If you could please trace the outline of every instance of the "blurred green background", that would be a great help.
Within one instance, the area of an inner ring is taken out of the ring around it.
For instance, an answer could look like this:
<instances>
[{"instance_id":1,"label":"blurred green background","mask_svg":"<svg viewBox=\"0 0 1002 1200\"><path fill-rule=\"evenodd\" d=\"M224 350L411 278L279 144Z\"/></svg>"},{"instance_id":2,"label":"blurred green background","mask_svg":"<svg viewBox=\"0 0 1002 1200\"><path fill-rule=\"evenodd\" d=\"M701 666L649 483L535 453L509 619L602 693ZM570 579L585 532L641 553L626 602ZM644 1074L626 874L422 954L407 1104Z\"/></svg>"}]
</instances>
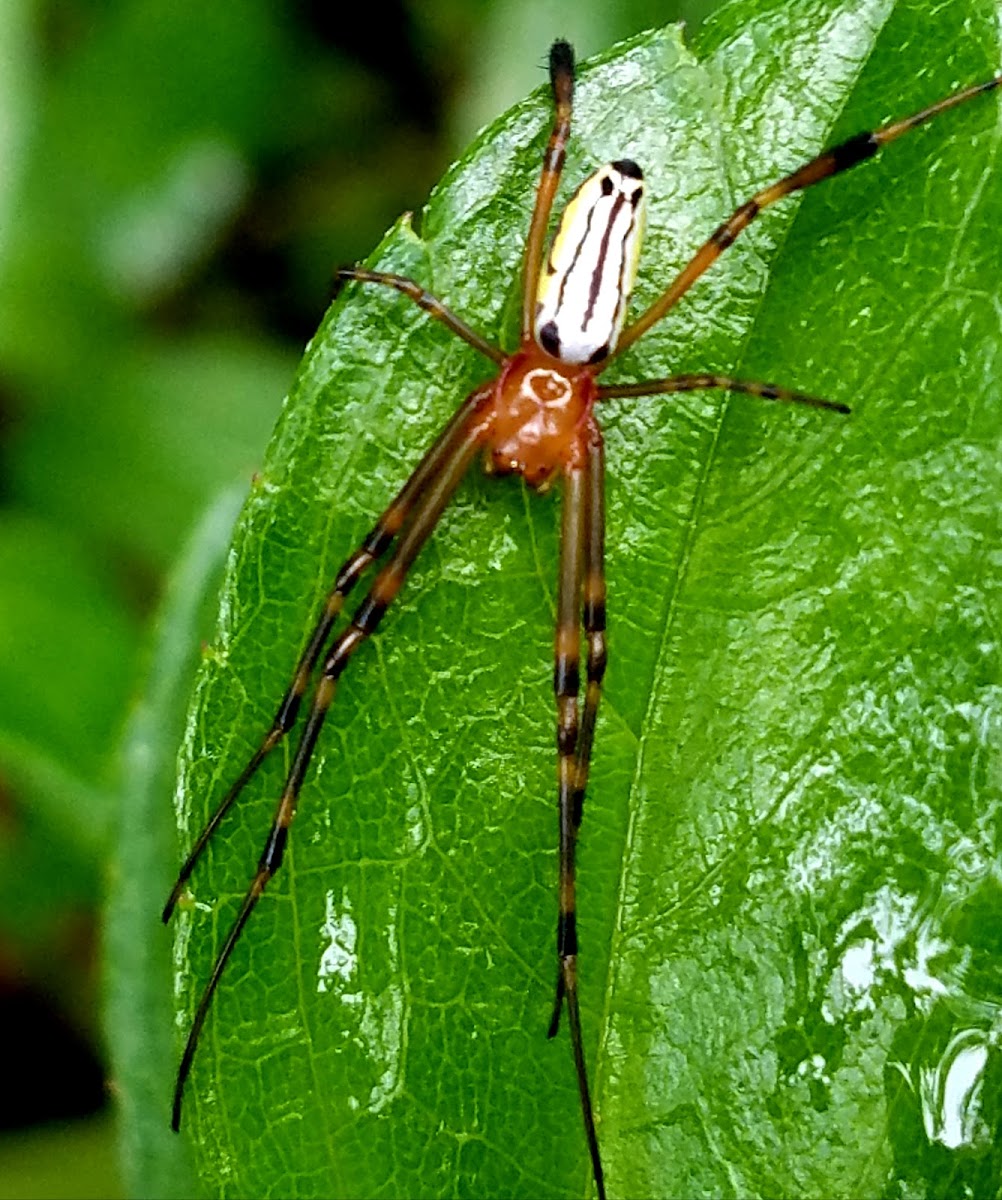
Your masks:
<instances>
[{"instance_id":1,"label":"blurred green background","mask_svg":"<svg viewBox=\"0 0 1002 1200\"><path fill-rule=\"evenodd\" d=\"M580 0L395 0L354 10L350 25L333 3L268 0L212 5L200 0L5 0L0 5L0 1004L9 1047L0 1111L0 1196L120 1196L110 1081L100 1029L101 900L111 878L117 808L129 795L118 747L140 691L151 624L168 572L201 514L226 490L250 482L300 353L326 306L332 265L365 257L400 211L420 208L431 186L479 127L545 79L545 51L554 36L568 36L582 58L642 29L681 19L695 26L716 1Z\"/></svg>"}]
</instances>

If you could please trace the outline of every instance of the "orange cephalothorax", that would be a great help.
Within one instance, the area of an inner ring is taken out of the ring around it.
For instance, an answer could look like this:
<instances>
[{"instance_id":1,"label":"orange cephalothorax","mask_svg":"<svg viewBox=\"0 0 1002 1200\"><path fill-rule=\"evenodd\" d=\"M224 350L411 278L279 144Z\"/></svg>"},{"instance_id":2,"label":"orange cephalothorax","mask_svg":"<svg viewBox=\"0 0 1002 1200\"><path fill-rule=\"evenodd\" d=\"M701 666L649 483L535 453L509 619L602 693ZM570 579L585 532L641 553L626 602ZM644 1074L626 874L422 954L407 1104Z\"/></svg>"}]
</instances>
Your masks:
<instances>
[{"instance_id":1,"label":"orange cephalothorax","mask_svg":"<svg viewBox=\"0 0 1002 1200\"><path fill-rule=\"evenodd\" d=\"M555 360L531 345L512 356L496 382L489 439L489 464L497 473L520 473L532 487L541 487L556 473L569 466L576 465L581 454L581 438L597 392L592 372Z\"/></svg>"}]
</instances>

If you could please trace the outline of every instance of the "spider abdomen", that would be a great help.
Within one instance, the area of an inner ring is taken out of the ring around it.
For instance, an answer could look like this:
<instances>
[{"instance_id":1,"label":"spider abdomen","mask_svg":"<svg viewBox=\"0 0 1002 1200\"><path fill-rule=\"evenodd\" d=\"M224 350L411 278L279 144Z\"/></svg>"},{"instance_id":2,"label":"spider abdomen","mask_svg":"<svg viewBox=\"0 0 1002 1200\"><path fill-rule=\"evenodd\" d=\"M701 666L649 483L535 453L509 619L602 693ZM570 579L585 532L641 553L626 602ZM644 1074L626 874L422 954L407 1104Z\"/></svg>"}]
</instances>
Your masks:
<instances>
[{"instance_id":1,"label":"spider abdomen","mask_svg":"<svg viewBox=\"0 0 1002 1200\"><path fill-rule=\"evenodd\" d=\"M542 267L537 289L534 334L538 346L564 363L597 364L609 356L618 341L636 274L645 220L645 197L642 171L633 161L624 159L601 166L579 187L563 212L550 251Z\"/></svg>"}]
</instances>

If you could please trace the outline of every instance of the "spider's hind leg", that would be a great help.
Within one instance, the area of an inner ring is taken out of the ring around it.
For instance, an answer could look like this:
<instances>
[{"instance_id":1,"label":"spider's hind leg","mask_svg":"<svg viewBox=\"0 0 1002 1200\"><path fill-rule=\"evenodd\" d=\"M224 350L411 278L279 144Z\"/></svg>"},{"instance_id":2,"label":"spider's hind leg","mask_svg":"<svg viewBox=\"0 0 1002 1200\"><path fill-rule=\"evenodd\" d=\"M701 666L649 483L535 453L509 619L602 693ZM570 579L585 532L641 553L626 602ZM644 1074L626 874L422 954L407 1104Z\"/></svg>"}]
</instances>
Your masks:
<instances>
[{"instance_id":1,"label":"spider's hind leg","mask_svg":"<svg viewBox=\"0 0 1002 1200\"><path fill-rule=\"evenodd\" d=\"M578 996L575 859L599 701L606 662L604 554L604 458L601 433L593 422L586 432L587 456L584 467L565 470L561 541L561 560L556 627L554 684L558 716L557 726L560 836L556 992L548 1037L557 1035L562 1007L566 1005L583 1119L598 1197L605 1198L604 1181L584 1052ZM588 647L585 702L579 725L579 662L583 604L584 629Z\"/></svg>"}]
</instances>

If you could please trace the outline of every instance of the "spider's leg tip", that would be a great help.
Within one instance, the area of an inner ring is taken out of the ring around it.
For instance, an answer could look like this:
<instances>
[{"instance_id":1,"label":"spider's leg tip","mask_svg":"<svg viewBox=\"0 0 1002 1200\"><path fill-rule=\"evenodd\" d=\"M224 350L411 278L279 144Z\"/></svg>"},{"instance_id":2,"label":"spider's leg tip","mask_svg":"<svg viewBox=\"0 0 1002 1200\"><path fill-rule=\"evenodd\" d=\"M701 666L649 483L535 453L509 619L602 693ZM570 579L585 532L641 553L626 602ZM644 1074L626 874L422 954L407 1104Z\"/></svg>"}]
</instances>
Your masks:
<instances>
[{"instance_id":1,"label":"spider's leg tip","mask_svg":"<svg viewBox=\"0 0 1002 1200\"><path fill-rule=\"evenodd\" d=\"M552 75L560 70L573 74L575 65L574 49L566 39L556 39L551 45L549 55L550 71Z\"/></svg>"},{"instance_id":2,"label":"spider's leg tip","mask_svg":"<svg viewBox=\"0 0 1002 1200\"><path fill-rule=\"evenodd\" d=\"M340 266L333 270L328 289L328 301L331 303L338 298L348 281L354 276L355 268L348 266Z\"/></svg>"},{"instance_id":3,"label":"spider's leg tip","mask_svg":"<svg viewBox=\"0 0 1002 1200\"><path fill-rule=\"evenodd\" d=\"M180 889L180 885L176 885L168 897L161 914L161 919L164 924L168 924L176 908L179 897Z\"/></svg>"}]
</instances>

